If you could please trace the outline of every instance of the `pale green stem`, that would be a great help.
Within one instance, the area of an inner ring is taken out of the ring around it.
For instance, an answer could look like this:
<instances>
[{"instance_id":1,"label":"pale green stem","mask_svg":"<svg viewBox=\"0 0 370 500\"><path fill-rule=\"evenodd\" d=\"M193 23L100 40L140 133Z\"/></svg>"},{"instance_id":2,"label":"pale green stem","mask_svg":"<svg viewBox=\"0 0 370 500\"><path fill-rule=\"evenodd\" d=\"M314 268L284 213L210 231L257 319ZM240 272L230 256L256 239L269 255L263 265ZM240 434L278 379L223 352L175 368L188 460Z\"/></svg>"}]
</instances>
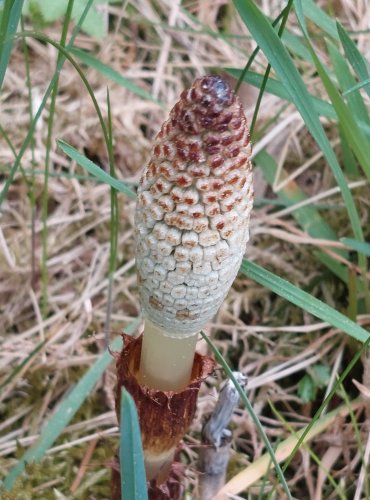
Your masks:
<instances>
[{"instance_id":1,"label":"pale green stem","mask_svg":"<svg viewBox=\"0 0 370 500\"><path fill-rule=\"evenodd\" d=\"M144 328L140 367L140 383L147 386L158 390L167 391L181 391L187 386L191 378L193 364L196 345L198 337L198 332L189 336L181 336L173 332L168 332L154 325L150 320L146 319Z\"/></svg>"}]
</instances>

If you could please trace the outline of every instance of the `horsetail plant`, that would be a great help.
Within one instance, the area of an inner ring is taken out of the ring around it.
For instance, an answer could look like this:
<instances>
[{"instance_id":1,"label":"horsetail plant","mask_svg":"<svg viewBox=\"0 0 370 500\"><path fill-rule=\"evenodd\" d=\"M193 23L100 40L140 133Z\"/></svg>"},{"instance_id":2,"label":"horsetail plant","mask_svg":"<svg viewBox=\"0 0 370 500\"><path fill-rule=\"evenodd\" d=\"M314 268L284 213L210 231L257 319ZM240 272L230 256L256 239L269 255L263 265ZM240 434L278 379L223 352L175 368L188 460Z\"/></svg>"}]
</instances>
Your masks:
<instances>
[{"instance_id":1,"label":"horsetail plant","mask_svg":"<svg viewBox=\"0 0 370 500\"><path fill-rule=\"evenodd\" d=\"M199 332L218 310L237 274L249 236L249 221L253 200L250 135L241 103L228 84L220 76L209 75L196 80L190 88L184 91L155 139L150 160L141 178L138 191L135 221L137 270L141 304L145 320L144 331L139 345L130 339L117 364L119 385L125 385L136 401L140 421L148 479L165 479L177 445L189 426L195 411L197 394L201 381L212 371L214 364L209 358L194 354Z\"/></svg>"},{"instance_id":2,"label":"horsetail plant","mask_svg":"<svg viewBox=\"0 0 370 500\"><path fill-rule=\"evenodd\" d=\"M218 310L238 271L248 238L249 218L252 205L252 176L250 158L251 148L249 134L241 104L228 85L219 76L206 76L195 81L192 87L182 93L180 101L176 104L155 140L151 159L140 181L136 213L136 256L142 309L146 317L140 370L144 384L165 390L181 390L190 380L197 334Z\"/></svg>"}]
</instances>

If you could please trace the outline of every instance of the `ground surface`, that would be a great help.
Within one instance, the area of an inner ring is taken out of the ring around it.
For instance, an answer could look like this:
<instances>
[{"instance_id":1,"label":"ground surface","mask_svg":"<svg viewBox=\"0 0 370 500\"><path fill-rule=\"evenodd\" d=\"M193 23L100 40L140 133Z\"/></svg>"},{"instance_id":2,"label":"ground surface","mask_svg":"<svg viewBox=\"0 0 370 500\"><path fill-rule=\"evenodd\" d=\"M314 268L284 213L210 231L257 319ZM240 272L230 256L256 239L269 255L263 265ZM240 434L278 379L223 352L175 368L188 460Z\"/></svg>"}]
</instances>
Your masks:
<instances>
[{"instance_id":1,"label":"ground surface","mask_svg":"<svg viewBox=\"0 0 370 500\"><path fill-rule=\"evenodd\" d=\"M22 160L25 175L17 174L1 210L0 243L0 401L0 478L6 474L29 446L34 445L55 408L103 351L107 337L110 342L139 315L133 241L134 201L119 193L118 200L119 225L117 265L111 299L108 294L110 223L110 190L69 159L54 145L57 138L63 139L105 169L109 170L107 152L95 109L77 73L67 62L61 75L54 119L47 206L47 239L43 238L43 203L46 142L50 105L45 110ZM150 153L151 141L184 87L196 76L224 67L243 68L254 45L232 7L225 2L185 2L184 6L143 0L135 7L110 4L110 32L102 40L79 34L75 43L153 96L152 101L133 93L90 67L83 67L103 114L107 117L107 87L110 96L117 177L135 186ZM222 307L207 329L231 367L249 375L248 396L268 435L275 444L291 435L285 420L296 432L309 422L337 376L350 361L358 347L345 336L240 274ZM266 148L291 177L274 179L274 190L256 165L256 201L246 258L255 261L344 313L348 306L348 288L317 259L317 251L326 244L314 242L292 215L293 210L276 203L278 193L298 186L314 204L316 195L324 193L320 213L340 237L349 234L349 221L339 193L330 171L320 155L311 162L318 150L293 106L267 93L259 114L254 154ZM109 464L118 439L113 399L114 371L112 364L40 465L31 465L11 498L109 498ZM363 461L352 422L356 421L360 433L364 425L363 405L353 411L353 420L338 417L310 443L314 456L305 448L296 455L286 474L292 495L297 498L340 498L331 478L346 498L353 497ZM29 128L29 106L24 47L18 42L12 56L1 95L0 122L16 151L20 148ZM185 483L190 498L196 498L197 476L196 462L202 419L212 411L224 374L220 369L201 389L197 415L190 433L185 439L182 460L187 463ZM236 410L232 424L234 436L230 478L264 453L264 447L245 409ZM29 37L28 46L33 108L38 106L55 69L57 53L54 48ZM318 2L336 11L349 31L368 30L370 11L366 1ZM368 238L369 188L361 184L354 193ZM0 183L4 181L15 156L3 136L0 140ZM243 84L240 93L249 121L252 117L258 90ZM359 363L344 384L349 401L359 394L351 379L362 382L363 370ZM277 478L270 472L264 491L258 482L249 490L251 495L269 491ZM356 40L364 56L370 53L370 37L367 31ZM280 13L279 2L261 2L266 14L274 18ZM62 24L58 22L42 30L58 41ZM259 54L253 68L260 73L265 69L266 60ZM323 119L330 138L335 142L338 130ZM370 319L364 310L357 320L366 327ZM317 82L307 66L309 84L312 90ZM294 15L287 25L294 33L297 28ZM331 401L331 410L341 403L338 395ZM110 322L106 321L107 307L111 308ZM285 497L279 485L277 498ZM47 243L47 259L43 250L43 241ZM198 349L205 352L207 347L201 342ZM42 261L48 278L42 277ZM221 31L238 36L219 36ZM29 357L38 346L39 353Z\"/></svg>"}]
</instances>

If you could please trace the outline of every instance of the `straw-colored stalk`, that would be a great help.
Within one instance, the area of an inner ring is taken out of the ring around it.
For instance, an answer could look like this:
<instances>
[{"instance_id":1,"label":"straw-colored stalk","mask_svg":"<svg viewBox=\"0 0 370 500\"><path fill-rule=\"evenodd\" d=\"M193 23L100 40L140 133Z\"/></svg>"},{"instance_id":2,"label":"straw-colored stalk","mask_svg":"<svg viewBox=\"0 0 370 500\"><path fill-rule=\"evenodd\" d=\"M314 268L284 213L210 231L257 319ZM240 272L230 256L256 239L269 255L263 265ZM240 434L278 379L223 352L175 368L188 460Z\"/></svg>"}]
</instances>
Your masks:
<instances>
[{"instance_id":1,"label":"straw-colored stalk","mask_svg":"<svg viewBox=\"0 0 370 500\"><path fill-rule=\"evenodd\" d=\"M198 337L197 333L185 336L176 335L172 332L167 332L156 326L148 319L146 319L143 335L143 341L141 354L140 375L140 382L149 387L158 389L164 391L181 391L187 386L190 380L194 359L195 350Z\"/></svg>"}]
</instances>

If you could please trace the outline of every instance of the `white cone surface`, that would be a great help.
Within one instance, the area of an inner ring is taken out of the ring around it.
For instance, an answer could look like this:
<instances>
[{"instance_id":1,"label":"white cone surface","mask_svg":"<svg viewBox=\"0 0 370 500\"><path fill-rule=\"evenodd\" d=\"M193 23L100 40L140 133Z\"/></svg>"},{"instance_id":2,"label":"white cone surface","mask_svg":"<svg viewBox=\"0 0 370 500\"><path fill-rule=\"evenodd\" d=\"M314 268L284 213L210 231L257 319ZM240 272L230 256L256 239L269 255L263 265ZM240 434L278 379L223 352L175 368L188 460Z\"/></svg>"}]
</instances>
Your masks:
<instances>
[{"instance_id":1,"label":"white cone surface","mask_svg":"<svg viewBox=\"0 0 370 500\"><path fill-rule=\"evenodd\" d=\"M136 248L138 277L141 302L144 314L156 326L162 328L171 336L187 336L199 331L215 315L237 274L249 235L249 219L253 201L252 173L250 160L251 148L246 119L238 98L219 76L206 76L195 81L189 90L184 91L155 140L151 159L143 174L139 187L136 211Z\"/></svg>"}]
</instances>

